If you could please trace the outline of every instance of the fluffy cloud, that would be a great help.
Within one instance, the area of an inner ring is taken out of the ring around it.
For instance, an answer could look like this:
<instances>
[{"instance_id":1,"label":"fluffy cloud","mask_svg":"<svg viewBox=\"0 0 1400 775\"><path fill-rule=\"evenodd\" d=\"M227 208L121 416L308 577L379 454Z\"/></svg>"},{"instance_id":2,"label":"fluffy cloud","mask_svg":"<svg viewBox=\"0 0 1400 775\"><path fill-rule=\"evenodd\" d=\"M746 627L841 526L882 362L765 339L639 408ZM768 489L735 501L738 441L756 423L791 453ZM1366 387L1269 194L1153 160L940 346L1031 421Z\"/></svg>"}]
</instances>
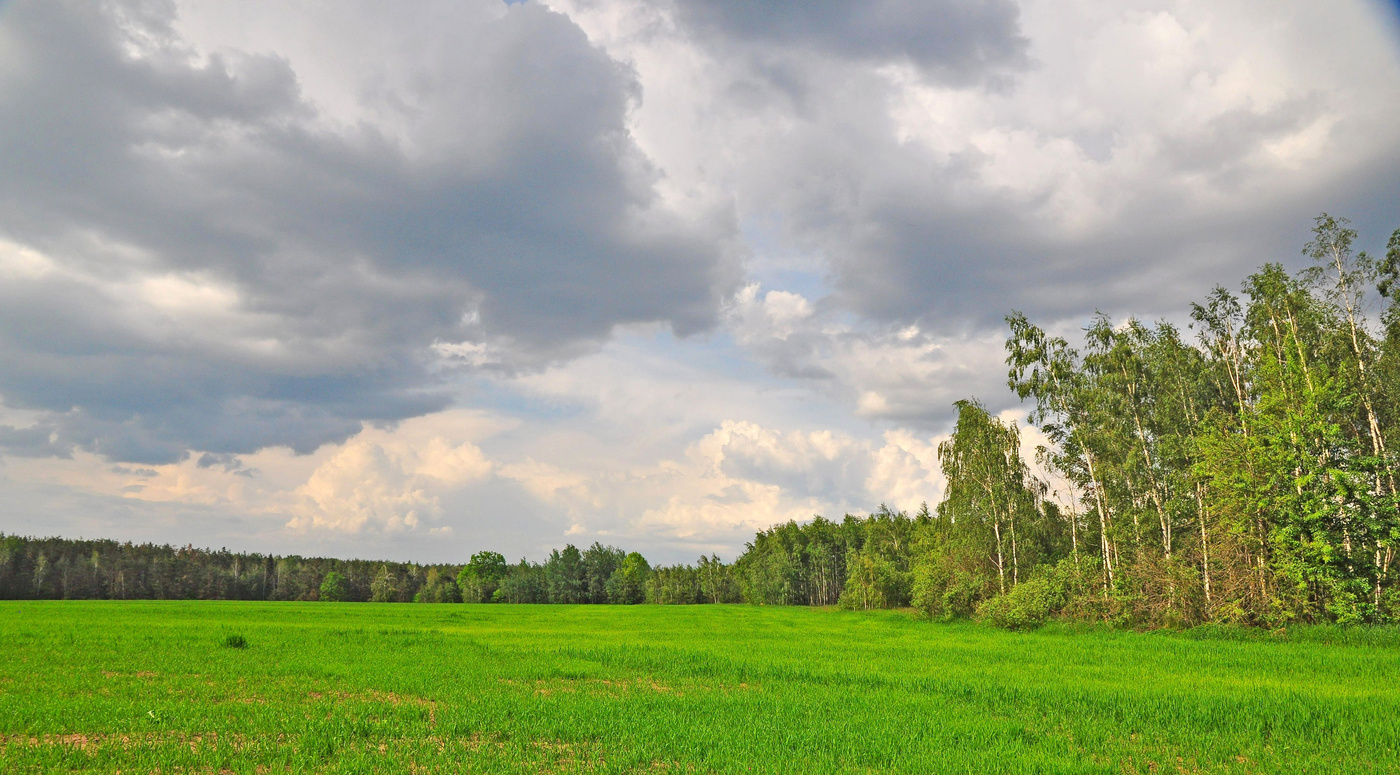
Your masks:
<instances>
[{"instance_id":1,"label":"fluffy cloud","mask_svg":"<svg viewBox=\"0 0 1400 775\"><path fill-rule=\"evenodd\" d=\"M411 446L403 444L387 445L359 438L347 442L294 493L299 498L287 527L297 530L326 529L356 533L366 531L397 532L426 528L435 533L451 533L451 526L428 527L441 516L441 503L435 493L485 479L492 471L492 464L473 443L452 444L439 437Z\"/></svg>"},{"instance_id":2,"label":"fluffy cloud","mask_svg":"<svg viewBox=\"0 0 1400 775\"><path fill-rule=\"evenodd\" d=\"M734 296L726 306L727 322L736 341L777 372L795 378L811 380L857 416L868 419L917 424L930 429L945 428L951 415L951 404L960 398L977 397L997 407L1011 400L1005 388L1002 344L1004 335L1001 331L935 335L924 331L918 326L854 320L831 303L814 304L799 294L774 290L763 292L759 284L750 284Z\"/></svg>"},{"instance_id":3,"label":"fluffy cloud","mask_svg":"<svg viewBox=\"0 0 1400 775\"><path fill-rule=\"evenodd\" d=\"M905 429L886 431L881 442L858 439L828 430L780 432L751 423L729 421L694 445L692 458L705 463L707 469L723 478L778 486L785 490L843 510L862 511L883 500L894 506L912 508L922 501L932 501L941 489L935 439L922 439Z\"/></svg>"},{"instance_id":4,"label":"fluffy cloud","mask_svg":"<svg viewBox=\"0 0 1400 775\"><path fill-rule=\"evenodd\" d=\"M783 431L748 421L729 420L687 446L681 457L628 466L614 459L602 472L591 467L573 470L532 460L503 467L500 475L514 479L570 516L569 535L610 540L623 535L633 544L688 546L697 551L731 553L756 531L786 520L806 520L817 514L838 518L844 513L863 512L882 502L898 508L915 509L922 502L936 502L942 488L936 454L937 438L924 438L905 430L889 431L879 440L862 439L828 429Z\"/></svg>"},{"instance_id":5,"label":"fluffy cloud","mask_svg":"<svg viewBox=\"0 0 1400 775\"><path fill-rule=\"evenodd\" d=\"M782 432L752 423L729 421L705 436L688 450L686 464L664 468L654 475L665 487L656 489L665 499L644 510L635 530L667 531L682 539L693 537L732 546L750 538L752 532L786 520L805 520L818 513L836 519L845 513L862 513L883 502L895 508L916 509L921 502L935 503L943 488L936 460L936 439L922 439L907 431L889 431L881 441L862 440L827 430Z\"/></svg>"}]
</instances>

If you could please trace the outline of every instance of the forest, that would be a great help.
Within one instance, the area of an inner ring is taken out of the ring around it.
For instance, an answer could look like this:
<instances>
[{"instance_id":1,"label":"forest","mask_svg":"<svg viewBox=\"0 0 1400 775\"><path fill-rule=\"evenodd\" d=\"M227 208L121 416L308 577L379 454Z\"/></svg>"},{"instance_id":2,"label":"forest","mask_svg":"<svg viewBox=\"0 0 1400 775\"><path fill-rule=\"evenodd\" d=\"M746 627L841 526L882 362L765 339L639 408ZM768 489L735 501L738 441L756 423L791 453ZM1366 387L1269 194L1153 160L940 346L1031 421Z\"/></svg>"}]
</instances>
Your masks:
<instances>
[{"instance_id":1,"label":"forest","mask_svg":"<svg viewBox=\"0 0 1400 775\"><path fill-rule=\"evenodd\" d=\"M1013 412L993 413L975 398L957 402L955 427L937 451L946 483L942 502L909 515L882 507L868 516L785 524L760 532L732 564L706 556L693 565L651 566L641 554L596 544L553 551L545 561L510 563L497 552L479 551L463 565L429 565L236 553L127 543L0 536L0 598L221 599L634 604L730 603L915 609L932 618L976 618L1009 628L1032 627L1056 617L1133 627L1179 627L1215 622L1277 628L1292 623L1388 623L1400 616L1400 589L1392 569L1400 529L1400 457L1400 229L1391 236L1384 257L1356 250L1357 234L1347 220L1322 214L1303 252L1311 263L1295 274L1272 262L1245 279L1238 294L1219 286L1189 310L1189 327L1096 315L1070 342L1015 312L1006 317L1008 382L1044 443L1028 449Z\"/></svg>"}]
</instances>

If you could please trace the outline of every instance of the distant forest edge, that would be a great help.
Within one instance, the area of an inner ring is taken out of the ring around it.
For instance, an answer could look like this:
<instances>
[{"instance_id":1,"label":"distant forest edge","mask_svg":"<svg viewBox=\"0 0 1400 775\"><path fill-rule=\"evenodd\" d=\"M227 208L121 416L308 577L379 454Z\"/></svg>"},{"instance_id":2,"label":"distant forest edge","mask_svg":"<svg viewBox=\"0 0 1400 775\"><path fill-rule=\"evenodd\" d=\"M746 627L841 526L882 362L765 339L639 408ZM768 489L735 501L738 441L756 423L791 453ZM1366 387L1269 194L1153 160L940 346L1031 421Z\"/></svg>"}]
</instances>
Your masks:
<instances>
[{"instance_id":1,"label":"distant forest edge","mask_svg":"<svg viewBox=\"0 0 1400 775\"><path fill-rule=\"evenodd\" d=\"M479 552L465 565L427 565L239 554L157 546L0 536L0 598L163 598L552 603L748 603L876 608L913 607L931 618L975 617L1008 628L1032 627L1052 618L1102 621L1133 628L1223 623L1276 627L1294 623L1380 624L1400 620L1400 585L1392 568L1400 532L1400 229L1391 236L1384 258L1353 250L1358 235L1345 220L1322 214L1304 251L1314 264L1294 275L1270 263L1244 281L1240 297L1219 286L1191 311L1193 343L1171 324L1094 317L1077 347L1015 313L1008 316L1008 385L1031 408L1029 419L1050 443L1037 449L1034 469L1021 455L1020 429L971 400L959 401L954 432L937 450L946 484L943 502L910 515L881 508L871 516L784 524L759 533L734 564L703 556L696 565L652 566L639 554L602 546L557 550L543 563L508 563L499 553Z\"/></svg>"}]
</instances>

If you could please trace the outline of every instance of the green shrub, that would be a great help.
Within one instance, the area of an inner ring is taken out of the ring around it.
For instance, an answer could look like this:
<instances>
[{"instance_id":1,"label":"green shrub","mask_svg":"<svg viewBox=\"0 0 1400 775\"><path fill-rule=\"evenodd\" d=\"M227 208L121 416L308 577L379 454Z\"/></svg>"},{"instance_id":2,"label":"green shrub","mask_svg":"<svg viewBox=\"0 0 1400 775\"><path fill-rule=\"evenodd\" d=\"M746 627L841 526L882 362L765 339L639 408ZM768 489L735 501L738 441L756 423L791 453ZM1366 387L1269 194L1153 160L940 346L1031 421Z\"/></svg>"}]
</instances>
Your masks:
<instances>
[{"instance_id":1,"label":"green shrub","mask_svg":"<svg viewBox=\"0 0 1400 775\"><path fill-rule=\"evenodd\" d=\"M1036 628L1061 612L1079 594L1083 587L1081 574L1071 560L1066 559L1053 566L1038 566L1029 579L1014 587L1008 593L987 600L977 608L978 620L1006 629L1015 630Z\"/></svg>"},{"instance_id":2,"label":"green shrub","mask_svg":"<svg viewBox=\"0 0 1400 775\"><path fill-rule=\"evenodd\" d=\"M222 643L223 648L244 649L248 646L246 639L241 634L230 634L225 637Z\"/></svg>"},{"instance_id":3,"label":"green shrub","mask_svg":"<svg viewBox=\"0 0 1400 775\"><path fill-rule=\"evenodd\" d=\"M960 567L948 567L945 563L934 561L924 561L915 566L913 573L911 604L923 615L929 618L943 620L964 619L972 617L980 602L986 598L989 592L989 578Z\"/></svg>"}]
</instances>

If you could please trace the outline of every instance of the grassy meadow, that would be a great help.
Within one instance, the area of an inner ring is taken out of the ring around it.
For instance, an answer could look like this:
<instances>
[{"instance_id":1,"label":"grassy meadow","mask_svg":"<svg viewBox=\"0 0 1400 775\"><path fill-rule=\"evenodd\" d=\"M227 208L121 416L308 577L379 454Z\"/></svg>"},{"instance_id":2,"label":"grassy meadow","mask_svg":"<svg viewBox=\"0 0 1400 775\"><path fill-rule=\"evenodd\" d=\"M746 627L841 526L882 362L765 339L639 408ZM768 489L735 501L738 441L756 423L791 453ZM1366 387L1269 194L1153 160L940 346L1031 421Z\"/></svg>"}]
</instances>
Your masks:
<instances>
[{"instance_id":1,"label":"grassy meadow","mask_svg":"<svg viewBox=\"0 0 1400 775\"><path fill-rule=\"evenodd\" d=\"M737 606L553 606L191 602L10 602L0 603L0 772L380 772L393 773L472 772L1084 772L1400 772L1400 647L1335 632L1307 640L1200 638L1158 633L1053 630L1016 634L969 624L932 624L901 613Z\"/></svg>"}]
</instances>

